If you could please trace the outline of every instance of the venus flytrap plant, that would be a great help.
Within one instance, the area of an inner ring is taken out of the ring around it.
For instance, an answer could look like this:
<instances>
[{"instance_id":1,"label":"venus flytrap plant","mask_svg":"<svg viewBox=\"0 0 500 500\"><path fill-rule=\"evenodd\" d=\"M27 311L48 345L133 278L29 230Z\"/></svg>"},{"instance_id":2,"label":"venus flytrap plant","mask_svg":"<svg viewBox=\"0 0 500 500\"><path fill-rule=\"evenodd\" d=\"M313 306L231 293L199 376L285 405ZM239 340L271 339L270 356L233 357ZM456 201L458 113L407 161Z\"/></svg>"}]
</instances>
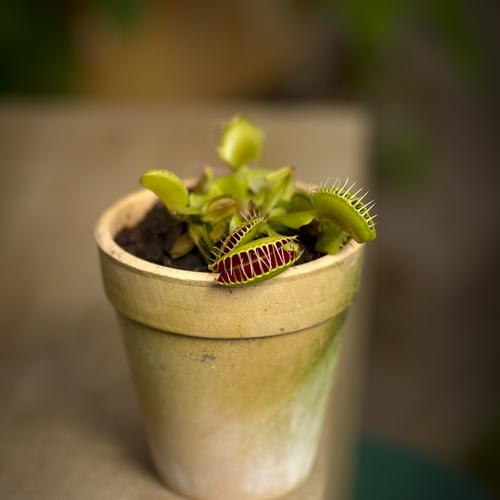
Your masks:
<instances>
[{"instance_id":1,"label":"venus flytrap plant","mask_svg":"<svg viewBox=\"0 0 500 500\"><path fill-rule=\"evenodd\" d=\"M232 286L255 283L268 279L279 274L288 268L299 259L302 253L294 237L280 236L270 236L251 241L243 245L239 245L216 260L212 269L220 274L216 280L220 284Z\"/></svg>"},{"instance_id":2,"label":"venus flytrap plant","mask_svg":"<svg viewBox=\"0 0 500 500\"><path fill-rule=\"evenodd\" d=\"M276 170L258 167L251 168L248 164L262 158L264 133L244 117L236 116L224 126L218 151L220 158L232 169L230 174L214 179L212 168L208 167L190 192L178 176L165 170L151 170L143 175L141 183L157 195L172 215L185 222L187 230L177 239L169 253L174 258L183 257L196 247L206 262L210 270L218 274L215 282L228 286L239 286L257 283L276 276L298 261L303 251L297 237L299 231L304 231L316 239L315 250L320 253L335 254L352 239L361 244L376 237L374 218L369 213L374 203L363 204L364 196L358 197L361 190L353 194L338 179L331 188L320 187L309 192L299 189L294 182L294 166L286 166Z\"/></svg>"},{"instance_id":3,"label":"venus flytrap plant","mask_svg":"<svg viewBox=\"0 0 500 500\"><path fill-rule=\"evenodd\" d=\"M362 199L366 196L366 192L360 199L357 195L362 189L358 190L355 194L349 193L354 184L346 190L347 180L341 188L340 186L340 179L337 179L332 188L322 187L313 191L311 198L312 203L319 220L325 220L335 224L340 227L358 243L364 243L372 240L376 237L375 224L372 217L369 213L370 209L375 205L373 200L366 205L362 203Z\"/></svg>"},{"instance_id":4,"label":"venus flytrap plant","mask_svg":"<svg viewBox=\"0 0 500 500\"><path fill-rule=\"evenodd\" d=\"M219 260L237 247L254 240L258 230L266 222L266 217L260 216L255 216L240 225L226 237L215 256L215 259L213 263L209 265L209 269L213 270Z\"/></svg>"}]
</instances>

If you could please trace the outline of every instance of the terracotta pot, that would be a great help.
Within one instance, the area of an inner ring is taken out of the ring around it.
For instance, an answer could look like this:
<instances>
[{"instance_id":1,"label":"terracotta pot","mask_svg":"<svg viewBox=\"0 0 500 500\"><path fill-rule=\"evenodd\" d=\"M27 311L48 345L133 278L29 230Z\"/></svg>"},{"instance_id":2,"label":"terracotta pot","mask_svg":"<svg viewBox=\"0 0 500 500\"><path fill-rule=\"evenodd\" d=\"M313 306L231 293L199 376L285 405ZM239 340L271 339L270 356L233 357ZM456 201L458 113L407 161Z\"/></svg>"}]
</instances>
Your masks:
<instances>
[{"instance_id":1,"label":"terracotta pot","mask_svg":"<svg viewBox=\"0 0 500 500\"><path fill-rule=\"evenodd\" d=\"M307 479L315 457L341 341L341 334L347 310L356 295L364 248L353 243L334 256L326 256L313 262L293 267L269 281L243 288L228 288L216 285L212 274L177 270L152 264L128 254L113 241L120 228L137 223L156 201L156 197L144 189L119 200L103 214L96 227L95 236L99 247L105 290L117 312L133 378L140 402L152 457L159 475L170 488L190 497L207 500L252 500L276 497L294 489Z\"/></svg>"}]
</instances>

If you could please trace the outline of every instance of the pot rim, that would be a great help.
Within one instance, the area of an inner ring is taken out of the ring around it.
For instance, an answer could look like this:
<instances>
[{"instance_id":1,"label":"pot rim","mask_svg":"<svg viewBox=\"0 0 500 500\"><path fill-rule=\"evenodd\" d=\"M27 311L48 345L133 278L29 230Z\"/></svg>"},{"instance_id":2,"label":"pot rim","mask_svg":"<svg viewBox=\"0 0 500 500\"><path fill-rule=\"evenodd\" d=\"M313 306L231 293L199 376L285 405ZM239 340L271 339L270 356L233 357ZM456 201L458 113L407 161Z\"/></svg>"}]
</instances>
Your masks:
<instances>
[{"instance_id":1,"label":"pot rim","mask_svg":"<svg viewBox=\"0 0 500 500\"><path fill-rule=\"evenodd\" d=\"M125 227L131 227L142 219L149 209L158 201L158 196L143 187L120 198L103 211L94 228L94 237L101 250L114 260L118 261L123 266L145 275L153 275L170 280L190 281L198 285L213 286L217 274L209 271L202 272L183 270L152 263L131 254L116 243L115 238L119 231ZM294 265L284 272L273 278L250 286L258 286L280 281L284 283L291 279L297 279L298 275L311 273L315 274L325 267L334 267L358 251L363 245L352 240L344 248L334 255L325 255L312 261L298 265ZM132 215L131 209L139 205L142 209L141 214Z\"/></svg>"}]
</instances>

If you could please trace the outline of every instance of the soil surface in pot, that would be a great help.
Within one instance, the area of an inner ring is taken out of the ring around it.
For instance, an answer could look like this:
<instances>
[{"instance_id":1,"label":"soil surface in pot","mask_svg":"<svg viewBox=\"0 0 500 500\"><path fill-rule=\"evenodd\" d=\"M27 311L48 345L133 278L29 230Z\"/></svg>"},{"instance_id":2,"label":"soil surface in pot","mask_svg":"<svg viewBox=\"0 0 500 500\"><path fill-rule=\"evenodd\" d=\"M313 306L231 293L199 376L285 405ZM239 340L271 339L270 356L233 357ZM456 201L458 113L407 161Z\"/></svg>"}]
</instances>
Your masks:
<instances>
[{"instance_id":1,"label":"soil surface in pot","mask_svg":"<svg viewBox=\"0 0 500 500\"><path fill-rule=\"evenodd\" d=\"M116 243L126 251L139 258L153 263L183 270L208 272L207 266L197 249L182 258L172 259L169 252L177 238L187 230L184 222L180 221L169 213L160 201L154 206L136 226L130 228L126 227L119 232L115 239ZM307 232L301 231L298 236L300 244L304 251L300 259L295 265L305 263L316 259L324 255L314 251L314 241Z\"/></svg>"}]
</instances>

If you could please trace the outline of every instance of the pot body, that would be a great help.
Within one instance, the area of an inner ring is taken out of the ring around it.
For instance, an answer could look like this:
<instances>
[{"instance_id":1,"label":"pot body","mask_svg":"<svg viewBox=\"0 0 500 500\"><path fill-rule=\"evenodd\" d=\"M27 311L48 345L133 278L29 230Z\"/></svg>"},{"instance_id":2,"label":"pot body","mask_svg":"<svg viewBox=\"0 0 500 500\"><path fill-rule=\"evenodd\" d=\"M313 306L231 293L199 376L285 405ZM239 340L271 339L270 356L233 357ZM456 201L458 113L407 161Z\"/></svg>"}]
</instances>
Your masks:
<instances>
[{"instance_id":1,"label":"pot body","mask_svg":"<svg viewBox=\"0 0 500 500\"><path fill-rule=\"evenodd\" d=\"M157 199L145 189L119 201L104 213L96 228L106 293L116 309L133 378L139 399L153 460L159 475L169 487L189 497L206 500L255 500L277 497L296 488L308 477L315 458L342 337L342 330L348 308L356 294L361 268L363 249L360 245L348 246L338 254L290 269L269 281L243 288L228 288L215 284L213 275L169 269L137 259L117 246L113 238L124 225L134 225Z\"/></svg>"}]
</instances>

